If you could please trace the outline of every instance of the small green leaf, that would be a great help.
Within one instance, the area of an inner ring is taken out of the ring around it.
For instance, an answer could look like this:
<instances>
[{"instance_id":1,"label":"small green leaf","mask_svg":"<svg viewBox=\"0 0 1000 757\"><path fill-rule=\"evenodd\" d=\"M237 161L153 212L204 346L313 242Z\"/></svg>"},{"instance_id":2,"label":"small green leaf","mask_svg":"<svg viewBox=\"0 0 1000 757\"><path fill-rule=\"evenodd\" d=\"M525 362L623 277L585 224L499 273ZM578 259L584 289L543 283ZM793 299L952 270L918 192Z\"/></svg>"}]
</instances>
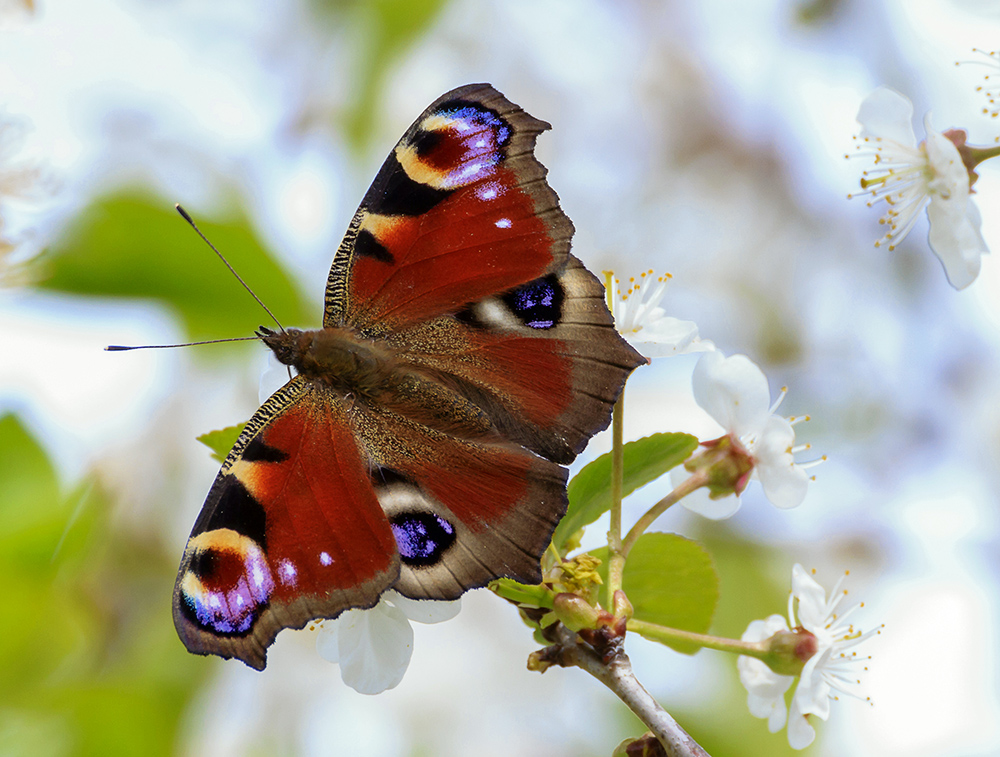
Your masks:
<instances>
[{"instance_id":1,"label":"small green leaf","mask_svg":"<svg viewBox=\"0 0 1000 757\"><path fill-rule=\"evenodd\" d=\"M654 480L686 460L697 447L698 441L696 437L682 433L659 433L624 444L623 496L627 496L635 490ZM569 506L566 514L557 527L553 536L553 542L561 551L572 535L585 526L593 522L611 508L611 453L607 453L583 468L571 481L568 488Z\"/></svg>"},{"instance_id":2,"label":"small green leaf","mask_svg":"<svg viewBox=\"0 0 1000 757\"><path fill-rule=\"evenodd\" d=\"M704 634L709 628L719 597L719 580L710 555L702 546L697 543L674 534L662 533L646 533L640 537L628 555L623 577L623 589L632 605L636 619L676 629ZM701 647L681 641L668 644L678 652L693 654ZM607 579L607 548L603 547L589 553L602 559L603 578Z\"/></svg>"},{"instance_id":3,"label":"small green leaf","mask_svg":"<svg viewBox=\"0 0 1000 757\"><path fill-rule=\"evenodd\" d=\"M520 604L548 608L552 608L552 591L541 585L526 585L508 578L500 578L490 584L489 588L501 597Z\"/></svg>"},{"instance_id":4,"label":"small green leaf","mask_svg":"<svg viewBox=\"0 0 1000 757\"><path fill-rule=\"evenodd\" d=\"M197 437L197 440L207 446L212 450L212 457L221 463L223 462L246 425L246 423L242 423L222 429L208 432Z\"/></svg>"}]
</instances>

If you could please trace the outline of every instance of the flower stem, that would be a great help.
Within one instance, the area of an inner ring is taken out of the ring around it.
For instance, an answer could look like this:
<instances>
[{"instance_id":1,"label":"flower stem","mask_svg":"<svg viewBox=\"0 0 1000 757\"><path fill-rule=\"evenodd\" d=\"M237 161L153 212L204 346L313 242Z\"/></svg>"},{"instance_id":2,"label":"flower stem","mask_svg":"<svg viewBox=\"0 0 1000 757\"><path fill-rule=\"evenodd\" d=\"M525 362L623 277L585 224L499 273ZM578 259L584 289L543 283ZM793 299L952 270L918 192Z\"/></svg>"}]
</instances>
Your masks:
<instances>
[{"instance_id":1,"label":"flower stem","mask_svg":"<svg viewBox=\"0 0 1000 757\"><path fill-rule=\"evenodd\" d=\"M966 146L966 149L970 155L972 160L972 165L975 166L984 161L993 157L1000 156L1000 145L997 146L981 147Z\"/></svg>"},{"instance_id":2,"label":"flower stem","mask_svg":"<svg viewBox=\"0 0 1000 757\"><path fill-rule=\"evenodd\" d=\"M769 655L768 650L762 642L752 642L723 638L674 629L635 619L630 619L627 624L627 629L643 636L649 639L665 643L676 642L684 642L694 644L700 647L707 648L763 659Z\"/></svg>"},{"instance_id":3,"label":"flower stem","mask_svg":"<svg viewBox=\"0 0 1000 757\"><path fill-rule=\"evenodd\" d=\"M654 521L675 503L695 490L708 482L707 470L694 473L640 517L622 541L621 556L623 563L625 558L638 539Z\"/></svg>"},{"instance_id":4,"label":"flower stem","mask_svg":"<svg viewBox=\"0 0 1000 757\"><path fill-rule=\"evenodd\" d=\"M621 535L621 518L623 487L624 447L623 437L624 415L624 391L614 406L612 417L613 443L611 462L611 493L610 526L608 534L609 559L608 572L608 581L605 587L605 608L612 611L615 592L621 589L626 553L623 549Z\"/></svg>"}]
</instances>

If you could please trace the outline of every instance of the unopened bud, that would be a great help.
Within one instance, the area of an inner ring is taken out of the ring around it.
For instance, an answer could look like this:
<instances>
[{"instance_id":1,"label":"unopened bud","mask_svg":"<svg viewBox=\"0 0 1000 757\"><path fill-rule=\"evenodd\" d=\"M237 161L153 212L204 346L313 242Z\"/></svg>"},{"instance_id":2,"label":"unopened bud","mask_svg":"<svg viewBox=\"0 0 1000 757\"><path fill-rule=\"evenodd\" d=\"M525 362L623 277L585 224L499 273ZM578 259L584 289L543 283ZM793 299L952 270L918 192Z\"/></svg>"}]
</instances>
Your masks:
<instances>
[{"instance_id":1,"label":"unopened bud","mask_svg":"<svg viewBox=\"0 0 1000 757\"><path fill-rule=\"evenodd\" d=\"M577 632L583 629L596 627L602 612L577 595L569 593L561 593L556 595L553 602L553 611L560 621L568 628Z\"/></svg>"}]
</instances>

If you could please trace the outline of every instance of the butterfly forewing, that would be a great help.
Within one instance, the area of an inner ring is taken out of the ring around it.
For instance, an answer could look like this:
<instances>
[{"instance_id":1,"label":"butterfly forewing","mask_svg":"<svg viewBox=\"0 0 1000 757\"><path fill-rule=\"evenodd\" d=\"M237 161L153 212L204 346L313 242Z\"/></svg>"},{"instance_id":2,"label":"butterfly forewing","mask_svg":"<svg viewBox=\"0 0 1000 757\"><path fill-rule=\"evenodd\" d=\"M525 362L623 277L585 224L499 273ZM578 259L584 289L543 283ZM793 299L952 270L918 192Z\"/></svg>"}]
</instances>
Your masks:
<instances>
[{"instance_id":1,"label":"butterfly forewing","mask_svg":"<svg viewBox=\"0 0 1000 757\"><path fill-rule=\"evenodd\" d=\"M455 311L457 306L518 286L560 266L568 252L573 228L544 179L547 170L532 156L536 136L550 125L530 116L486 84L465 86L441 97L416 120L390 154L365 197L335 258L327 289L325 326L349 323L366 333L381 334Z\"/></svg>"}]
</instances>

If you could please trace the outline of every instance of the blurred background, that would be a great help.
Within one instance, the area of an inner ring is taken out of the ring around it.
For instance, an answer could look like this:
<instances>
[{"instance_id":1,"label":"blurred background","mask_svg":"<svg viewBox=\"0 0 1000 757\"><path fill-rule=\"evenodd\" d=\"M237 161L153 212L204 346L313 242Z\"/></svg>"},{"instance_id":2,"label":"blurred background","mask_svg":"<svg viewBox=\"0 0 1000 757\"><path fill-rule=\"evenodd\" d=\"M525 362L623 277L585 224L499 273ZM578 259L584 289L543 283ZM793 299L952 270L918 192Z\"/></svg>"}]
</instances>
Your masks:
<instances>
[{"instance_id":1,"label":"blurred background","mask_svg":"<svg viewBox=\"0 0 1000 757\"><path fill-rule=\"evenodd\" d=\"M879 212L853 199L864 161L846 158L860 100L879 84L900 90L940 128L965 127L973 144L993 144L1000 124L983 114L982 65L954 65L998 40L1000 11L991 0L647 0L292 0L80 0L0 1L0 504L0 754L365 755L606 755L641 726L613 696L579 670L526 671L525 658L536 647L511 608L485 591L471 592L455 621L417 628L413 663L399 688L372 698L355 693L316 655L312 633L284 631L272 647L266 672L186 653L173 630L169 602L182 547L218 467L196 435L246 420L255 409L265 350L255 343L107 354L106 344L157 344L249 334L267 318L172 209L180 201L285 325L317 326L331 257L370 180L404 129L438 95L464 83L486 80L554 129L540 138L538 153L576 229L575 251L591 269L625 276L651 268L675 275L665 306L728 353L745 353L762 366L775 393L789 386L782 413L813 416L796 430L826 461L801 508L778 512L752 484L736 517L718 524L671 510L656 526L701 540L713 553L723 589L712 632L738 637L751 619L784 612L793 562L802 562L828 588L847 569L849 600L866 602L855 624L886 629L862 649L874 656L857 692L874 704L842 697L808 752L818 755L1000 755L998 493L1000 489L1000 267L988 256L974 285L956 293L927 245L924 218L895 253L873 248ZM731 656L708 651L687 657L635 637L627 647L640 679L715 757L790 754L786 738L749 715ZM627 437L662 431L719 432L690 399L691 355L638 370L627 390ZM1000 248L1000 174L987 162L976 187L987 244ZM666 491L656 483L634 494L625 514L634 517ZM573 468L610 448L601 434ZM607 524L597 523L588 536L597 545Z\"/></svg>"}]
</instances>

